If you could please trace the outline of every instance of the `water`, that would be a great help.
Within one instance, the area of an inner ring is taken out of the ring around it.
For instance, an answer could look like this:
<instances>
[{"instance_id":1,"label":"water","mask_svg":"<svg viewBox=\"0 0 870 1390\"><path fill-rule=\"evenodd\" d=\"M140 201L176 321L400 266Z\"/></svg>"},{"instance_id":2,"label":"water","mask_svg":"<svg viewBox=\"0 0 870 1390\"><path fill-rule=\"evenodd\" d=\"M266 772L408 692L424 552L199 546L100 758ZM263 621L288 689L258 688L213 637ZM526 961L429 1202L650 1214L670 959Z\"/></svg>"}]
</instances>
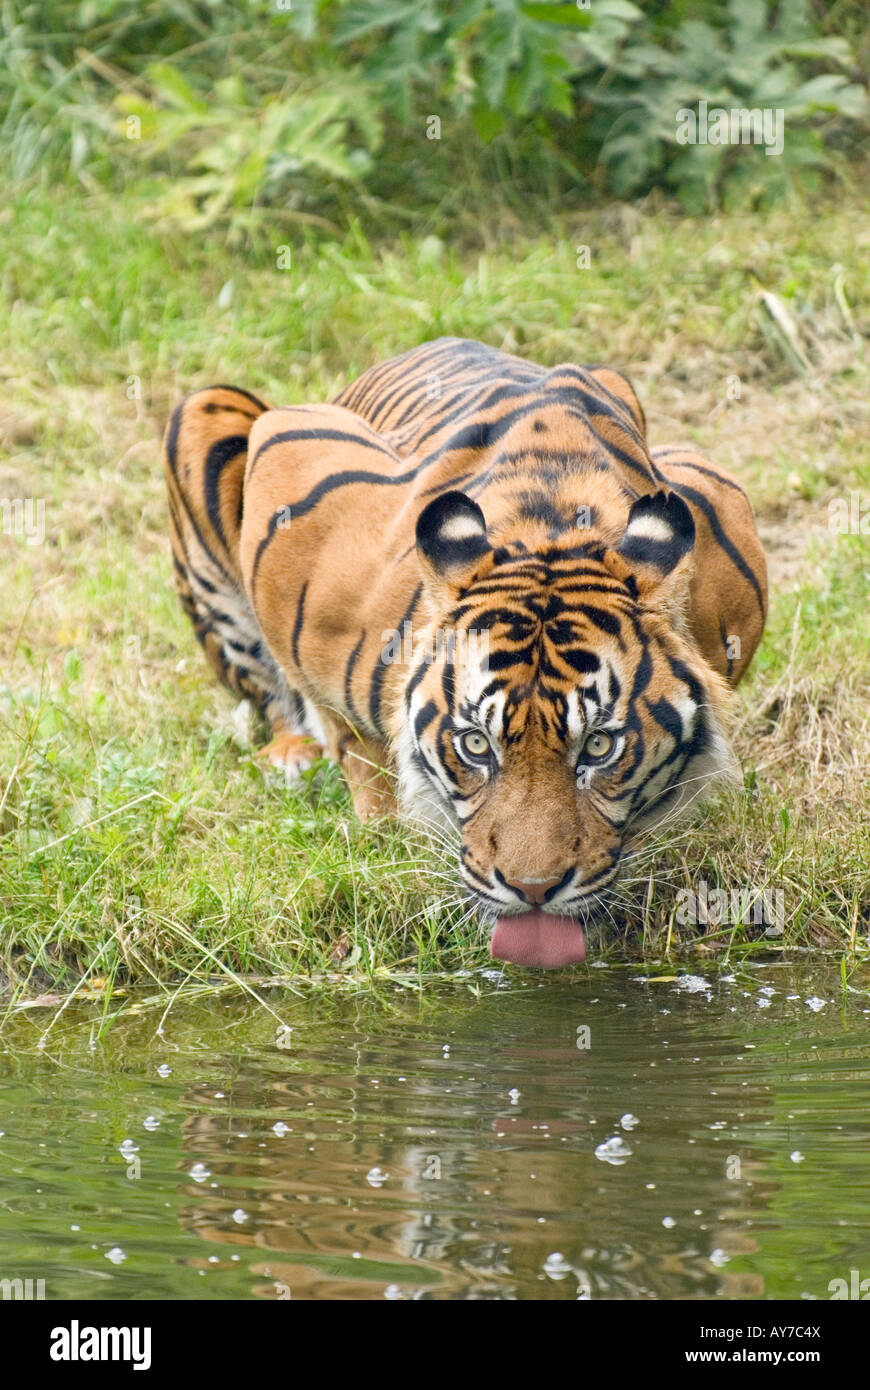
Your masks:
<instances>
[{"instance_id":1,"label":"water","mask_svg":"<svg viewBox=\"0 0 870 1390\"><path fill-rule=\"evenodd\" d=\"M37 1049L53 1010L28 1010L8 1023L0 1039L0 1277L45 1279L45 1298L545 1299L828 1298L831 1279L870 1274L870 997L843 993L838 972L783 965L652 981L627 968L593 969L572 978L477 975L458 979L423 999L392 989L381 999L310 1002L274 991L269 1003L293 1031L286 1032L256 1003L211 1001L174 1008L156 1037L161 1008L118 1022L100 1039L94 1013L69 1009Z\"/></svg>"}]
</instances>

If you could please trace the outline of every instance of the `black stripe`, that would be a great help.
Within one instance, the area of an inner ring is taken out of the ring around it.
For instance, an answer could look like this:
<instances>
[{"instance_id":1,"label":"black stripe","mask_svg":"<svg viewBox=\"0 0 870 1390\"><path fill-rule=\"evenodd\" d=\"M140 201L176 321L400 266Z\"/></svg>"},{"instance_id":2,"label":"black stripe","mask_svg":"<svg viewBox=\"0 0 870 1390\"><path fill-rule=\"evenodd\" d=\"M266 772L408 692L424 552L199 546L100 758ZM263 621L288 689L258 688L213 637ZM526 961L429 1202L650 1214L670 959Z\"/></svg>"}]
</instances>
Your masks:
<instances>
[{"instance_id":1,"label":"black stripe","mask_svg":"<svg viewBox=\"0 0 870 1390\"><path fill-rule=\"evenodd\" d=\"M647 698L645 702L649 711L658 724L672 737L676 746L681 747L683 740L683 730L682 721L679 714L673 705L664 697L658 700L652 701Z\"/></svg>"},{"instance_id":2,"label":"black stripe","mask_svg":"<svg viewBox=\"0 0 870 1390\"><path fill-rule=\"evenodd\" d=\"M182 402L174 410L171 417L165 443L165 447L168 459L174 472L177 471L177 444L186 402Z\"/></svg>"},{"instance_id":3,"label":"black stripe","mask_svg":"<svg viewBox=\"0 0 870 1390\"><path fill-rule=\"evenodd\" d=\"M223 390L234 393L243 397L258 407L259 410L262 414L269 410L269 406L250 392L244 389L234 385L219 384L205 389L210 391L217 390Z\"/></svg>"},{"instance_id":4,"label":"black stripe","mask_svg":"<svg viewBox=\"0 0 870 1390\"><path fill-rule=\"evenodd\" d=\"M764 600L758 579L751 568L723 530L712 504L703 494L685 484L681 485L671 482L673 491L696 506L705 516L715 540L735 566L751 585L755 593L763 617L765 612Z\"/></svg>"},{"instance_id":5,"label":"black stripe","mask_svg":"<svg viewBox=\"0 0 870 1390\"><path fill-rule=\"evenodd\" d=\"M435 701L429 700L418 712L414 720L414 734L418 741L426 727L430 724L438 711Z\"/></svg>"},{"instance_id":6,"label":"black stripe","mask_svg":"<svg viewBox=\"0 0 870 1390\"><path fill-rule=\"evenodd\" d=\"M709 468L688 460L679 458L670 459L671 455L683 453L681 449L657 449L652 452L655 458L669 459L670 465L682 468L687 468L711 478L720 483L735 490L748 501L748 497L743 487L733 479L719 472L713 468Z\"/></svg>"},{"instance_id":7,"label":"black stripe","mask_svg":"<svg viewBox=\"0 0 870 1390\"><path fill-rule=\"evenodd\" d=\"M377 443L366 435L331 429L299 429L279 432L262 443L250 463L246 485L249 483L254 470L260 458L266 451L279 444L284 443L311 440L327 440L350 443L382 454L395 464L398 456L383 443Z\"/></svg>"},{"instance_id":8,"label":"black stripe","mask_svg":"<svg viewBox=\"0 0 870 1390\"><path fill-rule=\"evenodd\" d=\"M346 666L344 680L344 689L345 703L354 720L358 725L364 722L355 707L352 690L352 684L354 672L366 635L367 630L363 629L357 642L350 653Z\"/></svg>"},{"instance_id":9,"label":"black stripe","mask_svg":"<svg viewBox=\"0 0 870 1390\"><path fill-rule=\"evenodd\" d=\"M291 645L292 656L297 669L301 670L301 665L299 653L299 641L304 620L304 610L309 581L303 584L298 600L295 620L292 634Z\"/></svg>"},{"instance_id":10,"label":"black stripe","mask_svg":"<svg viewBox=\"0 0 870 1390\"><path fill-rule=\"evenodd\" d=\"M204 490L206 509L210 521L222 544L226 547L227 543L220 513L220 500L219 489L221 473L226 465L239 455L247 451L248 437L244 435L235 435L223 438L212 445L208 452L205 464Z\"/></svg>"},{"instance_id":11,"label":"black stripe","mask_svg":"<svg viewBox=\"0 0 870 1390\"><path fill-rule=\"evenodd\" d=\"M381 703L382 689L387 670L387 664L380 653L371 676L369 700L369 709L373 728L383 736L384 732L381 725ZM398 632L403 634L405 622L410 621L423 591L423 586L421 582L415 590L404 614L398 625Z\"/></svg>"},{"instance_id":12,"label":"black stripe","mask_svg":"<svg viewBox=\"0 0 870 1390\"><path fill-rule=\"evenodd\" d=\"M625 644L621 636L621 624L619 617L600 608L585 604L576 605L576 610L584 615L595 626L604 632L619 639L620 647L624 650Z\"/></svg>"}]
</instances>

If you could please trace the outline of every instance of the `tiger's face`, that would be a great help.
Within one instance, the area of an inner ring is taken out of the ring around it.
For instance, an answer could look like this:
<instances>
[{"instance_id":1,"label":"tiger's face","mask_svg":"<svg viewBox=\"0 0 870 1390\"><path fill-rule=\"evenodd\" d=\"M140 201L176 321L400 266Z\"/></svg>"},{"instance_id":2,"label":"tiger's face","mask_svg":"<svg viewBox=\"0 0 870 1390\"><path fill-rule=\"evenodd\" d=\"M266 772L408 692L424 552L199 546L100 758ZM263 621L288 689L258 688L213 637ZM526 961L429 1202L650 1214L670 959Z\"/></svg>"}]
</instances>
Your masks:
<instances>
[{"instance_id":1,"label":"tiger's face","mask_svg":"<svg viewBox=\"0 0 870 1390\"><path fill-rule=\"evenodd\" d=\"M442 610L409 673L399 745L400 783L409 811L459 831L459 872L464 886L492 925L491 954L520 964L553 967L585 959L584 922L607 901L630 834L677 814L729 760L716 715L725 695L724 684L680 634L675 595L685 584L694 529L690 512L676 496L660 493L636 501L618 551L588 542L531 554L511 545L492 550L481 510L463 494L452 492L430 504L419 520L418 541L429 582L438 585Z\"/></svg>"}]
</instances>

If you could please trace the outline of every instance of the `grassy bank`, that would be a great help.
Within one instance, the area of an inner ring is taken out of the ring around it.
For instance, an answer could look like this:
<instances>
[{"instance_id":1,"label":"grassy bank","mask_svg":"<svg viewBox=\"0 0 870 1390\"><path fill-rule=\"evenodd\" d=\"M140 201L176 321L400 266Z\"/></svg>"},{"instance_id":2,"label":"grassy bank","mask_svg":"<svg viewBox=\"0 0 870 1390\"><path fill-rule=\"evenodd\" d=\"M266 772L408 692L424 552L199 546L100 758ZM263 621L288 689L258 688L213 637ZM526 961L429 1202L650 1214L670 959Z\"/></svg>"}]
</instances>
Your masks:
<instances>
[{"instance_id":1,"label":"grassy bank","mask_svg":"<svg viewBox=\"0 0 870 1390\"><path fill-rule=\"evenodd\" d=\"M325 398L373 362L440 333L467 334L545 362L604 360L629 371L647 408L652 443L694 441L750 487L770 556L773 601L765 644L735 702L735 735L747 786L718 795L700 823L675 831L627 877L622 918L603 950L662 956L817 947L866 960L870 897L870 535L831 533L828 503L857 494L870 530L870 376L864 351L870 324L870 222L860 201L694 221L627 204L539 227L506 213L456 243L422 231L372 245L355 225L337 239L267 238L230 251L222 240L153 234L133 197L23 194L1 210L3 378L0 394L0 497L44 501L45 543L0 535L0 966L19 993L126 981L285 976L356 989L376 978L412 984L435 972L485 963L485 941L457 903L445 867L408 832L360 829L333 769L293 792L266 782L229 696L215 685L172 592L158 438L170 408L187 390L217 380L237 382L280 403ZM784 892L785 938L761 937L757 926L733 924L698 934L675 923L676 893L699 883ZM292 240L289 269L278 269L279 248Z\"/></svg>"}]
</instances>

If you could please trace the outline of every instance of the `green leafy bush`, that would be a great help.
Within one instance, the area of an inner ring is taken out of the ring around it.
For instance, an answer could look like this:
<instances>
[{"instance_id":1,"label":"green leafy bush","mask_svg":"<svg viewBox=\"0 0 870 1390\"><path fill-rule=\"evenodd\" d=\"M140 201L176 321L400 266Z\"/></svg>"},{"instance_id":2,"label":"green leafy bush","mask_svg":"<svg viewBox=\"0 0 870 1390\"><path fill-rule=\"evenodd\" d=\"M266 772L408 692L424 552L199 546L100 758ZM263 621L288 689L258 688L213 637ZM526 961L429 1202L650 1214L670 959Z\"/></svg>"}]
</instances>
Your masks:
<instances>
[{"instance_id":1,"label":"green leafy bush","mask_svg":"<svg viewBox=\"0 0 870 1390\"><path fill-rule=\"evenodd\" d=\"M687 19L674 32L669 45L628 44L622 53L619 68L606 92L597 93L598 110L593 135L612 190L621 196L638 192L660 177L693 212L721 201L773 200L782 195L793 178L824 167L823 125L839 118L859 118L866 114L866 93L842 71L809 73L808 68L822 63L848 69L852 56L844 38L814 34L803 0L784 0L772 18L758 0L729 0L723 25ZM781 156L745 159L745 150L732 144L676 145L675 112L705 100L711 108L781 110L786 133Z\"/></svg>"},{"instance_id":2,"label":"green leafy bush","mask_svg":"<svg viewBox=\"0 0 870 1390\"><path fill-rule=\"evenodd\" d=\"M168 0L33 0L16 11L0 7L0 155L13 181L63 171L110 184L147 178L155 214L191 228L219 221L238 227L263 214L323 219L346 188L354 198L407 201L407 187L415 188L415 208L459 198L472 167L481 179L500 179L520 199L545 178L553 195L566 198L588 182L624 198L661 186L691 209L780 197L795 180L810 181L831 162L831 148L867 133L865 26L856 0L841 0L826 14L810 10L805 0L659 0L641 7L623 0L488 0L288 0ZM782 109L787 135L780 158L732 146L678 144L676 112L704 100L712 107ZM446 128L436 150L426 143L426 123L436 116Z\"/></svg>"},{"instance_id":3,"label":"green leafy bush","mask_svg":"<svg viewBox=\"0 0 870 1390\"><path fill-rule=\"evenodd\" d=\"M280 205L285 213L304 220L306 197L321 181L354 181L369 172L381 135L381 122L376 105L362 83L346 72L339 81L302 82L258 100L239 76L224 77L213 86L211 101L201 98L178 69L164 63L148 68L148 96L122 92L116 99L131 146L149 163L174 153L184 170L156 195L150 207L157 217L167 217L187 230L197 230L227 216L238 227L258 205Z\"/></svg>"},{"instance_id":4,"label":"green leafy bush","mask_svg":"<svg viewBox=\"0 0 870 1390\"><path fill-rule=\"evenodd\" d=\"M633 24L642 19L641 10L627 0L595 0L594 10L571 3L524 3L520 0L468 0L455 6L440 0L387 0L355 0L343 11L335 30L338 45L375 37L364 52L364 70L390 110L404 122L413 118L417 96L444 102L454 115L471 114L478 133L486 140L501 130L512 117L526 117L537 112L571 117L575 108L574 80L582 73L609 66Z\"/></svg>"}]
</instances>

